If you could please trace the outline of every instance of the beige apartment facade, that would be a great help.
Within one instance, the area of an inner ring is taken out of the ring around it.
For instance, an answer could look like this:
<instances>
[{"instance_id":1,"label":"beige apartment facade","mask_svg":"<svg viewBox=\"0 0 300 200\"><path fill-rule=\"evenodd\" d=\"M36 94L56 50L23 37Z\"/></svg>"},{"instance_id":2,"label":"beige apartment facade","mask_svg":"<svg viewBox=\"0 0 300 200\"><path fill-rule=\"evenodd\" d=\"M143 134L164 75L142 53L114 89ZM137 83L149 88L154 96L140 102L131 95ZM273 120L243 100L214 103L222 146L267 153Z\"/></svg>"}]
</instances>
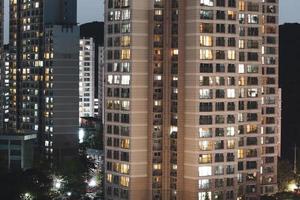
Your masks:
<instances>
[{"instance_id":1,"label":"beige apartment facade","mask_svg":"<svg viewBox=\"0 0 300 200\"><path fill-rule=\"evenodd\" d=\"M219 200L223 199L256 200L262 194L271 194L277 191L277 158L280 153L280 111L278 89L278 0L143 0L105 0L106 33L105 40L105 105L106 199L178 199Z\"/></svg>"}]
</instances>

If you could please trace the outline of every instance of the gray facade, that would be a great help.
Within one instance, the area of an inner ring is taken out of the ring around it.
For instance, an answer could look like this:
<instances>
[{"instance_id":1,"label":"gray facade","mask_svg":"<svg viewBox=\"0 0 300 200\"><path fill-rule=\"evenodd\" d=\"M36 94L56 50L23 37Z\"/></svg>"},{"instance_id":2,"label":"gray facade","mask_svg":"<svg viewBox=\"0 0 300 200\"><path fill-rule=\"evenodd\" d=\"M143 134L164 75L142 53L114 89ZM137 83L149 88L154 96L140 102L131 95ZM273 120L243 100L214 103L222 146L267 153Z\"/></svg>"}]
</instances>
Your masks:
<instances>
[{"instance_id":1,"label":"gray facade","mask_svg":"<svg viewBox=\"0 0 300 200\"><path fill-rule=\"evenodd\" d=\"M4 77L4 68L3 51L3 36L4 32L3 28L4 22L4 1L2 0L0 0L0 93L3 93ZM4 114L3 111L4 97L1 97L0 100L0 133L3 127Z\"/></svg>"},{"instance_id":2,"label":"gray facade","mask_svg":"<svg viewBox=\"0 0 300 200\"><path fill-rule=\"evenodd\" d=\"M98 115L102 120L102 124L104 124L104 114L105 96L105 91L104 86L105 78L104 61L104 57L105 53L104 47L100 46L98 48L98 57L99 55L98 62L98 78L99 76L98 83Z\"/></svg>"},{"instance_id":3,"label":"gray facade","mask_svg":"<svg viewBox=\"0 0 300 200\"><path fill-rule=\"evenodd\" d=\"M51 126L53 129L53 154L67 154L64 156L72 156L72 155L76 149L78 141L78 125L79 114L78 110L79 96L78 90L79 82L78 51L79 47L78 43L79 33L79 28L75 26L54 25L45 28L46 37L45 40L45 52L54 55L50 58L45 67L51 71L52 77L50 83L54 85L49 89L49 98L53 98L53 102L46 103L46 108L54 107L48 111L53 114L52 118L53 124L49 124L50 137L51 135ZM69 153L67 149L70 149Z\"/></svg>"},{"instance_id":4,"label":"gray facade","mask_svg":"<svg viewBox=\"0 0 300 200\"><path fill-rule=\"evenodd\" d=\"M10 1L10 51L11 57L9 65L10 71L9 77L10 79L9 87L10 99L9 112L8 133L29 134L37 134L39 152L50 160L55 159L64 159L60 156L70 156L75 155L77 146L78 122L78 86L79 82L78 69L78 49L79 31L76 25L76 11L77 2L72 0L56 0L24 1Z\"/></svg>"},{"instance_id":5,"label":"gray facade","mask_svg":"<svg viewBox=\"0 0 300 200\"><path fill-rule=\"evenodd\" d=\"M33 165L34 151L33 151L36 140L36 134L26 135L6 134L1 134L0 137L0 165L4 166L8 169L24 169L22 170L30 169Z\"/></svg>"},{"instance_id":6,"label":"gray facade","mask_svg":"<svg viewBox=\"0 0 300 200\"><path fill-rule=\"evenodd\" d=\"M77 23L77 1L73 0L44 0L44 23L47 24L71 24L76 25Z\"/></svg>"}]
</instances>

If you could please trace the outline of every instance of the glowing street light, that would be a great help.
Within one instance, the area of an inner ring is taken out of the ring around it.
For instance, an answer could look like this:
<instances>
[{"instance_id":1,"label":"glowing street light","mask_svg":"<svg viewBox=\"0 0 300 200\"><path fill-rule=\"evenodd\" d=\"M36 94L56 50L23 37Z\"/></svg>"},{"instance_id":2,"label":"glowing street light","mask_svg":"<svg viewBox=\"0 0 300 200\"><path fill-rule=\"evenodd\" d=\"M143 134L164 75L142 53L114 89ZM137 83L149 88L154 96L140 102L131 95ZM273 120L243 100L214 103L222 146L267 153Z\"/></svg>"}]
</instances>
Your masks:
<instances>
[{"instance_id":1,"label":"glowing street light","mask_svg":"<svg viewBox=\"0 0 300 200\"><path fill-rule=\"evenodd\" d=\"M22 200L32 200L33 198L33 197L30 193L26 192L27 193L23 194L20 196Z\"/></svg>"},{"instance_id":2,"label":"glowing street light","mask_svg":"<svg viewBox=\"0 0 300 200\"><path fill-rule=\"evenodd\" d=\"M288 186L288 191L294 192L296 188L297 189L298 188L296 183L297 182L293 181L289 183Z\"/></svg>"},{"instance_id":3,"label":"glowing street light","mask_svg":"<svg viewBox=\"0 0 300 200\"><path fill-rule=\"evenodd\" d=\"M61 184L62 183L59 182L55 183L55 187L56 189L60 189L61 188Z\"/></svg>"},{"instance_id":4,"label":"glowing street light","mask_svg":"<svg viewBox=\"0 0 300 200\"><path fill-rule=\"evenodd\" d=\"M82 129L80 129L79 132L79 143L83 143L85 135L85 131Z\"/></svg>"},{"instance_id":5,"label":"glowing street light","mask_svg":"<svg viewBox=\"0 0 300 200\"><path fill-rule=\"evenodd\" d=\"M56 177L52 180L55 180L53 182L54 188L58 190L61 189L63 180Z\"/></svg>"},{"instance_id":6,"label":"glowing street light","mask_svg":"<svg viewBox=\"0 0 300 200\"><path fill-rule=\"evenodd\" d=\"M93 178L89 181L88 185L89 187L93 187L97 186L97 183L95 179Z\"/></svg>"}]
</instances>

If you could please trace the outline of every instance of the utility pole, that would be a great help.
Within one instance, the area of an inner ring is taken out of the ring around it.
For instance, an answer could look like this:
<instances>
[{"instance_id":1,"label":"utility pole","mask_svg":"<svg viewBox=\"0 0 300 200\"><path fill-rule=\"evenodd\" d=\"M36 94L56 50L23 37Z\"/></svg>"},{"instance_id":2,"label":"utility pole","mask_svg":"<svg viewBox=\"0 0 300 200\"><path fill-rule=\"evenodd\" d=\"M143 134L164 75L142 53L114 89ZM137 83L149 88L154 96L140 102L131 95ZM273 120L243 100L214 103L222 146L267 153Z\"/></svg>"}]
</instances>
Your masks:
<instances>
[{"instance_id":1,"label":"utility pole","mask_svg":"<svg viewBox=\"0 0 300 200\"><path fill-rule=\"evenodd\" d=\"M294 152L294 174L297 174L297 147L295 143Z\"/></svg>"}]
</instances>

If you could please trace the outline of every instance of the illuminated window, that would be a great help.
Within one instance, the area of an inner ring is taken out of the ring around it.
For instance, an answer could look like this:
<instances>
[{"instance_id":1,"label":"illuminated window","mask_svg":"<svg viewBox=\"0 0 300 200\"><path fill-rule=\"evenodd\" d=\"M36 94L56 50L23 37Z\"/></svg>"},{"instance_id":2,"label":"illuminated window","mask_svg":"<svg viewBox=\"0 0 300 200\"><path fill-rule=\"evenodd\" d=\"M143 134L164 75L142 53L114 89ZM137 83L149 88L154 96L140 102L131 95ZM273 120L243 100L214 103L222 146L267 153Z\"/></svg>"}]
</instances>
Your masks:
<instances>
[{"instance_id":1,"label":"illuminated window","mask_svg":"<svg viewBox=\"0 0 300 200\"><path fill-rule=\"evenodd\" d=\"M121 148L125 149L129 149L130 147L130 143L129 139L121 139Z\"/></svg>"},{"instance_id":2,"label":"illuminated window","mask_svg":"<svg viewBox=\"0 0 300 200\"><path fill-rule=\"evenodd\" d=\"M107 80L108 85L109 84L113 84L113 75L108 75Z\"/></svg>"},{"instance_id":3,"label":"illuminated window","mask_svg":"<svg viewBox=\"0 0 300 200\"><path fill-rule=\"evenodd\" d=\"M213 145L211 141L199 141L199 144L200 150L204 151L208 151L212 150Z\"/></svg>"},{"instance_id":4,"label":"illuminated window","mask_svg":"<svg viewBox=\"0 0 300 200\"><path fill-rule=\"evenodd\" d=\"M199 164L205 164L213 162L212 161L212 155L210 154L203 154L199 155Z\"/></svg>"},{"instance_id":5,"label":"illuminated window","mask_svg":"<svg viewBox=\"0 0 300 200\"><path fill-rule=\"evenodd\" d=\"M211 200L211 195L212 197L211 192L198 192L198 200L207 200L207 195L208 197L208 199Z\"/></svg>"},{"instance_id":6,"label":"illuminated window","mask_svg":"<svg viewBox=\"0 0 300 200\"><path fill-rule=\"evenodd\" d=\"M199 128L199 137L202 138L207 138L212 137L212 129L210 128Z\"/></svg>"},{"instance_id":7,"label":"illuminated window","mask_svg":"<svg viewBox=\"0 0 300 200\"><path fill-rule=\"evenodd\" d=\"M129 85L130 83L130 75L122 75L122 79L121 84L124 85Z\"/></svg>"},{"instance_id":8,"label":"illuminated window","mask_svg":"<svg viewBox=\"0 0 300 200\"><path fill-rule=\"evenodd\" d=\"M247 125L246 129L247 133L257 133L258 129L257 125L252 125L254 124L250 125Z\"/></svg>"},{"instance_id":9,"label":"illuminated window","mask_svg":"<svg viewBox=\"0 0 300 200\"><path fill-rule=\"evenodd\" d=\"M239 10L241 11L245 11L245 2L243 1L239 1Z\"/></svg>"},{"instance_id":10,"label":"illuminated window","mask_svg":"<svg viewBox=\"0 0 300 200\"><path fill-rule=\"evenodd\" d=\"M206 189L210 188L210 180L208 179L202 179L200 180L199 181L199 189Z\"/></svg>"},{"instance_id":11,"label":"illuminated window","mask_svg":"<svg viewBox=\"0 0 300 200\"><path fill-rule=\"evenodd\" d=\"M227 136L234 136L235 134L235 128L233 127L227 127Z\"/></svg>"},{"instance_id":12,"label":"illuminated window","mask_svg":"<svg viewBox=\"0 0 300 200\"><path fill-rule=\"evenodd\" d=\"M198 167L198 170L199 176L211 176L212 174L212 167L210 166L200 166L202 167Z\"/></svg>"},{"instance_id":13,"label":"illuminated window","mask_svg":"<svg viewBox=\"0 0 300 200\"><path fill-rule=\"evenodd\" d=\"M235 98L235 89L227 89L227 98Z\"/></svg>"},{"instance_id":14,"label":"illuminated window","mask_svg":"<svg viewBox=\"0 0 300 200\"><path fill-rule=\"evenodd\" d=\"M130 168L128 164L121 164L120 167L120 173L125 174L129 174L129 170Z\"/></svg>"},{"instance_id":15,"label":"illuminated window","mask_svg":"<svg viewBox=\"0 0 300 200\"><path fill-rule=\"evenodd\" d=\"M200 0L200 5L203 6L213 6L214 4L214 0Z\"/></svg>"},{"instance_id":16,"label":"illuminated window","mask_svg":"<svg viewBox=\"0 0 300 200\"><path fill-rule=\"evenodd\" d=\"M228 14L228 20L235 20L236 18L236 13L234 11L230 11L229 9Z\"/></svg>"},{"instance_id":17,"label":"illuminated window","mask_svg":"<svg viewBox=\"0 0 300 200\"><path fill-rule=\"evenodd\" d=\"M112 181L112 174L107 174L107 179L106 177L107 182L111 183Z\"/></svg>"},{"instance_id":18,"label":"illuminated window","mask_svg":"<svg viewBox=\"0 0 300 200\"><path fill-rule=\"evenodd\" d=\"M201 49L200 52L200 60L212 60L213 58L213 54L212 50L205 50Z\"/></svg>"},{"instance_id":19,"label":"illuminated window","mask_svg":"<svg viewBox=\"0 0 300 200\"><path fill-rule=\"evenodd\" d=\"M172 55L178 55L179 53L178 49L173 49L172 51Z\"/></svg>"},{"instance_id":20,"label":"illuminated window","mask_svg":"<svg viewBox=\"0 0 300 200\"><path fill-rule=\"evenodd\" d=\"M161 164L153 164L153 169L156 170L160 170L161 168Z\"/></svg>"},{"instance_id":21,"label":"illuminated window","mask_svg":"<svg viewBox=\"0 0 300 200\"><path fill-rule=\"evenodd\" d=\"M212 90L208 89L200 89L199 92L199 96L200 94L199 98L202 99L211 99L213 95L213 94Z\"/></svg>"},{"instance_id":22,"label":"illuminated window","mask_svg":"<svg viewBox=\"0 0 300 200\"><path fill-rule=\"evenodd\" d=\"M244 150L243 149L239 149L238 152L238 159L243 159L244 157Z\"/></svg>"},{"instance_id":23,"label":"illuminated window","mask_svg":"<svg viewBox=\"0 0 300 200\"><path fill-rule=\"evenodd\" d=\"M213 45L213 41L212 36L200 36L200 46L212 46Z\"/></svg>"},{"instance_id":24,"label":"illuminated window","mask_svg":"<svg viewBox=\"0 0 300 200\"><path fill-rule=\"evenodd\" d=\"M126 9L127 10L123 10L122 13L122 20L129 20L130 18L130 10Z\"/></svg>"},{"instance_id":25,"label":"illuminated window","mask_svg":"<svg viewBox=\"0 0 300 200\"><path fill-rule=\"evenodd\" d=\"M120 179L120 185L125 187L129 187L129 177L127 177L121 176Z\"/></svg>"},{"instance_id":26,"label":"illuminated window","mask_svg":"<svg viewBox=\"0 0 300 200\"><path fill-rule=\"evenodd\" d=\"M121 46L126 47L131 45L131 40L130 36L122 36L121 39Z\"/></svg>"},{"instance_id":27,"label":"illuminated window","mask_svg":"<svg viewBox=\"0 0 300 200\"><path fill-rule=\"evenodd\" d=\"M245 68L244 64L239 64L238 67L238 73L242 74L245 73Z\"/></svg>"},{"instance_id":28,"label":"illuminated window","mask_svg":"<svg viewBox=\"0 0 300 200\"><path fill-rule=\"evenodd\" d=\"M227 148L230 149L234 149L235 147L235 141L233 140L228 140L227 143Z\"/></svg>"},{"instance_id":29,"label":"illuminated window","mask_svg":"<svg viewBox=\"0 0 300 200\"><path fill-rule=\"evenodd\" d=\"M129 111L130 109L130 101L122 101L121 108L121 110Z\"/></svg>"},{"instance_id":30,"label":"illuminated window","mask_svg":"<svg viewBox=\"0 0 300 200\"><path fill-rule=\"evenodd\" d=\"M130 49L122 49L121 52L121 59L123 60L127 60L131 58L131 53Z\"/></svg>"},{"instance_id":31,"label":"illuminated window","mask_svg":"<svg viewBox=\"0 0 300 200\"><path fill-rule=\"evenodd\" d=\"M161 16L163 11L160 9L155 9L154 14L154 15L159 16Z\"/></svg>"},{"instance_id":32,"label":"illuminated window","mask_svg":"<svg viewBox=\"0 0 300 200\"><path fill-rule=\"evenodd\" d=\"M227 57L228 59L229 60L235 60L236 59L236 55L234 50L228 50L227 54L228 53Z\"/></svg>"}]
</instances>

